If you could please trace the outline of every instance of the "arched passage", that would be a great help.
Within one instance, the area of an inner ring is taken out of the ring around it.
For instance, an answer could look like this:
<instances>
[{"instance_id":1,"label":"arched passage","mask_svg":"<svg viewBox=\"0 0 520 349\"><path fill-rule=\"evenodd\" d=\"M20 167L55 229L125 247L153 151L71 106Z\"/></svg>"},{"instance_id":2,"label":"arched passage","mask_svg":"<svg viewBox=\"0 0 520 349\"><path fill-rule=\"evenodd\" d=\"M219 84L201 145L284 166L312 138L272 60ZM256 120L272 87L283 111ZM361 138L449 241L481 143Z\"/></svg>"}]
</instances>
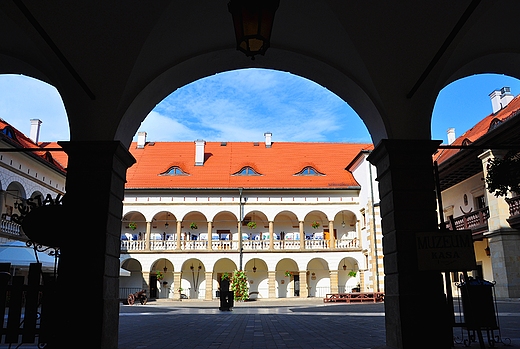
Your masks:
<instances>
[{"instance_id":1,"label":"arched passage","mask_svg":"<svg viewBox=\"0 0 520 349\"><path fill-rule=\"evenodd\" d=\"M309 297L316 297L325 298L327 293L331 293L331 281L328 262L322 258L313 258L307 265L307 281L308 293Z\"/></svg>"},{"instance_id":2,"label":"arched passage","mask_svg":"<svg viewBox=\"0 0 520 349\"><path fill-rule=\"evenodd\" d=\"M299 268L296 262L292 259L288 258L284 258L277 263L276 268L277 298L298 297L300 293L299 272Z\"/></svg>"},{"instance_id":3,"label":"arched passage","mask_svg":"<svg viewBox=\"0 0 520 349\"><path fill-rule=\"evenodd\" d=\"M249 291L250 299L267 298L269 297L268 276L268 267L266 263L263 259L259 258L252 258L246 262L244 270L245 270L248 279L249 285Z\"/></svg>"},{"instance_id":4,"label":"arched passage","mask_svg":"<svg viewBox=\"0 0 520 349\"><path fill-rule=\"evenodd\" d=\"M183 289L183 293L187 295L191 299L204 299L206 290L206 281L205 277L206 269L205 265L197 258L192 258L185 261L182 266L181 271L181 283L180 287Z\"/></svg>"}]
</instances>

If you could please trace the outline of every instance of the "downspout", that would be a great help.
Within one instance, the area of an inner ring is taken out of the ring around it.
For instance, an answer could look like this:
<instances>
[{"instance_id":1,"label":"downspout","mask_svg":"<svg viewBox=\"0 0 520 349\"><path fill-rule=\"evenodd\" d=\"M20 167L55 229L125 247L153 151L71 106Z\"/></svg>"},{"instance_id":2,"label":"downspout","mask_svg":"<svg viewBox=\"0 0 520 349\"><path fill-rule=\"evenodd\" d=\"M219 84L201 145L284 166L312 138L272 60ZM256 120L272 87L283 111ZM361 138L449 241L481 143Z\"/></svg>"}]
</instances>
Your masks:
<instances>
[{"instance_id":1,"label":"downspout","mask_svg":"<svg viewBox=\"0 0 520 349\"><path fill-rule=\"evenodd\" d=\"M380 292L379 272L378 263L378 250L377 245L376 222L375 210L374 195L373 181L372 170L372 166L369 161L368 166L369 164L369 178L370 182L371 200L372 204L371 205L372 223L374 243L374 250L375 264L376 278L377 292Z\"/></svg>"}]
</instances>

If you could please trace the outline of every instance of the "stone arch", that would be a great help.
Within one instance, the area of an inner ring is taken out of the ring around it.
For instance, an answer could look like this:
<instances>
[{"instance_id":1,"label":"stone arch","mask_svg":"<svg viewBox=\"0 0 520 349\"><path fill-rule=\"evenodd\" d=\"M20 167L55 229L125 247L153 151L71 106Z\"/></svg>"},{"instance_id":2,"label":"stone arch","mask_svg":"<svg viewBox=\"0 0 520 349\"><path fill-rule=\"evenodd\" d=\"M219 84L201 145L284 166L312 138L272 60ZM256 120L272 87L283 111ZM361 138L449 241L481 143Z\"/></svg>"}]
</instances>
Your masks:
<instances>
[{"instance_id":1,"label":"stone arch","mask_svg":"<svg viewBox=\"0 0 520 349\"><path fill-rule=\"evenodd\" d=\"M248 278L250 299L267 298L269 297L268 274L268 268L267 264L263 259L254 257L250 259L245 263L245 267L244 269Z\"/></svg>"},{"instance_id":2,"label":"stone arch","mask_svg":"<svg viewBox=\"0 0 520 349\"><path fill-rule=\"evenodd\" d=\"M120 262L121 268L130 272L130 276L119 276L119 299L126 299L130 293L134 293L143 289L147 290L147 281L144 279L142 265L137 259L133 258L126 258Z\"/></svg>"},{"instance_id":3,"label":"stone arch","mask_svg":"<svg viewBox=\"0 0 520 349\"><path fill-rule=\"evenodd\" d=\"M329 270L329 264L325 259L321 258L313 258L308 262L307 267L307 284L309 297L320 297L324 298L326 294L331 292L331 282Z\"/></svg>"},{"instance_id":4,"label":"stone arch","mask_svg":"<svg viewBox=\"0 0 520 349\"><path fill-rule=\"evenodd\" d=\"M275 216L274 221L275 232L280 240L300 240L299 225L299 221L297 216L295 213L286 210L280 212Z\"/></svg>"},{"instance_id":5,"label":"stone arch","mask_svg":"<svg viewBox=\"0 0 520 349\"><path fill-rule=\"evenodd\" d=\"M359 263L355 258L351 257L343 257L338 265L338 292L351 292L352 288L355 288L360 282L360 274Z\"/></svg>"},{"instance_id":6,"label":"stone arch","mask_svg":"<svg viewBox=\"0 0 520 349\"><path fill-rule=\"evenodd\" d=\"M244 213L244 218L242 224L241 232L244 239L255 240L262 239L262 235L264 235L269 232L269 223L267 215L261 211L257 210L254 210Z\"/></svg>"},{"instance_id":7,"label":"stone arch","mask_svg":"<svg viewBox=\"0 0 520 349\"><path fill-rule=\"evenodd\" d=\"M183 293L187 295L191 299L204 299L205 297L206 282L205 275L206 271L206 267L200 259L196 258L191 258L186 260L183 264L181 268L181 285L179 286L183 288Z\"/></svg>"},{"instance_id":8,"label":"stone arch","mask_svg":"<svg viewBox=\"0 0 520 349\"><path fill-rule=\"evenodd\" d=\"M295 297L299 296L299 289L294 286L298 286L298 284L294 282L296 277L299 281L299 267L296 261L290 258L282 258L277 264L275 270L275 275L277 287L277 297L280 298Z\"/></svg>"},{"instance_id":9,"label":"stone arch","mask_svg":"<svg viewBox=\"0 0 520 349\"><path fill-rule=\"evenodd\" d=\"M176 225L177 220L176 216L169 211L162 211L155 214L152 219L151 226L151 236L157 240L157 236L163 239L161 240L173 240L176 238L177 224Z\"/></svg>"},{"instance_id":10,"label":"stone arch","mask_svg":"<svg viewBox=\"0 0 520 349\"><path fill-rule=\"evenodd\" d=\"M358 219L355 213L349 210L341 210L335 215L334 220L334 228L336 231L336 237L338 241L337 246L342 248L353 247L357 246L359 241L358 224Z\"/></svg>"},{"instance_id":11,"label":"stone arch","mask_svg":"<svg viewBox=\"0 0 520 349\"><path fill-rule=\"evenodd\" d=\"M146 226L147 224L145 216L141 213L136 211L132 211L127 213L123 216L122 221L121 238L124 240L144 240L146 232Z\"/></svg>"},{"instance_id":12,"label":"stone arch","mask_svg":"<svg viewBox=\"0 0 520 349\"><path fill-rule=\"evenodd\" d=\"M182 223L182 232L188 235L188 240L207 240L210 233L207 230L207 218L202 212L198 211L190 211L183 216Z\"/></svg>"}]
</instances>

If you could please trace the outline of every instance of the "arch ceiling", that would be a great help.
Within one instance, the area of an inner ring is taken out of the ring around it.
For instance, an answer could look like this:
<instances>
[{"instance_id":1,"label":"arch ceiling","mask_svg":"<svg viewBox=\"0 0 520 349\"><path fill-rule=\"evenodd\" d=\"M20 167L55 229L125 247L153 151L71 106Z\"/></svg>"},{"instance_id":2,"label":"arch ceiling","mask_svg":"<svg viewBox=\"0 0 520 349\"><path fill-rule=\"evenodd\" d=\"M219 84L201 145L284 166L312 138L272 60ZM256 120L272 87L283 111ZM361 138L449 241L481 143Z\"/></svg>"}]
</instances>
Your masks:
<instances>
[{"instance_id":1,"label":"arch ceiling","mask_svg":"<svg viewBox=\"0 0 520 349\"><path fill-rule=\"evenodd\" d=\"M60 92L68 114L72 140L119 140L128 145L143 119L156 104L177 88L205 76L232 69L255 67L288 71L315 81L340 96L360 115L376 143L383 138L420 139L430 138L430 118L437 94L443 86L460 77L483 72L497 72L520 78L518 46L514 39L520 35L520 27L516 25L520 2L513 0L497 2L491 0L370 2L363 1L319 0L282 1L276 14L270 48L264 56L251 61L235 49L233 27L226 0L208 0L201 2L157 0L152 2L131 2L122 6L118 1L80 2L5 1L0 10L0 32L10 33L0 38L0 73L22 73L53 84Z\"/></svg>"}]
</instances>

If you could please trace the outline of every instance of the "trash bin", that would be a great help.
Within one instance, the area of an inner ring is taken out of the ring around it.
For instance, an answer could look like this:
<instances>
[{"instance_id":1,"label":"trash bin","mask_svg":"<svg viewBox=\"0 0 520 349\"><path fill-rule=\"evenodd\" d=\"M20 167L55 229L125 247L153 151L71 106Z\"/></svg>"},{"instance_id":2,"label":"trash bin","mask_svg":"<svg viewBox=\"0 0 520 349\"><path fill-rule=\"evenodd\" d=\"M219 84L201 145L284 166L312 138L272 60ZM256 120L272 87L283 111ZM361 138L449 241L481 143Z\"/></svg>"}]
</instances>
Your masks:
<instances>
[{"instance_id":1,"label":"trash bin","mask_svg":"<svg viewBox=\"0 0 520 349\"><path fill-rule=\"evenodd\" d=\"M222 291L221 289L220 294L220 305L219 310L224 311L231 311L231 310L234 305L234 292L232 291Z\"/></svg>"},{"instance_id":2,"label":"trash bin","mask_svg":"<svg viewBox=\"0 0 520 349\"><path fill-rule=\"evenodd\" d=\"M481 330L479 329L491 330L498 329L493 294L493 290L494 284L488 281L478 278L480 279L469 278L458 286L461 292L461 297L464 316L464 323L468 330Z\"/></svg>"},{"instance_id":3,"label":"trash bin","mask_svg":"<svg viewBox=\"0 0 520 349\"><path fill-rule=\"evenodd\" d=\"M221 280L220 285L220 305L219 310L224 311L230 311L234 304L234 293L233 291L229 291L229 287L230 285L229 280Z\"/></svg>"}]
</instances>

